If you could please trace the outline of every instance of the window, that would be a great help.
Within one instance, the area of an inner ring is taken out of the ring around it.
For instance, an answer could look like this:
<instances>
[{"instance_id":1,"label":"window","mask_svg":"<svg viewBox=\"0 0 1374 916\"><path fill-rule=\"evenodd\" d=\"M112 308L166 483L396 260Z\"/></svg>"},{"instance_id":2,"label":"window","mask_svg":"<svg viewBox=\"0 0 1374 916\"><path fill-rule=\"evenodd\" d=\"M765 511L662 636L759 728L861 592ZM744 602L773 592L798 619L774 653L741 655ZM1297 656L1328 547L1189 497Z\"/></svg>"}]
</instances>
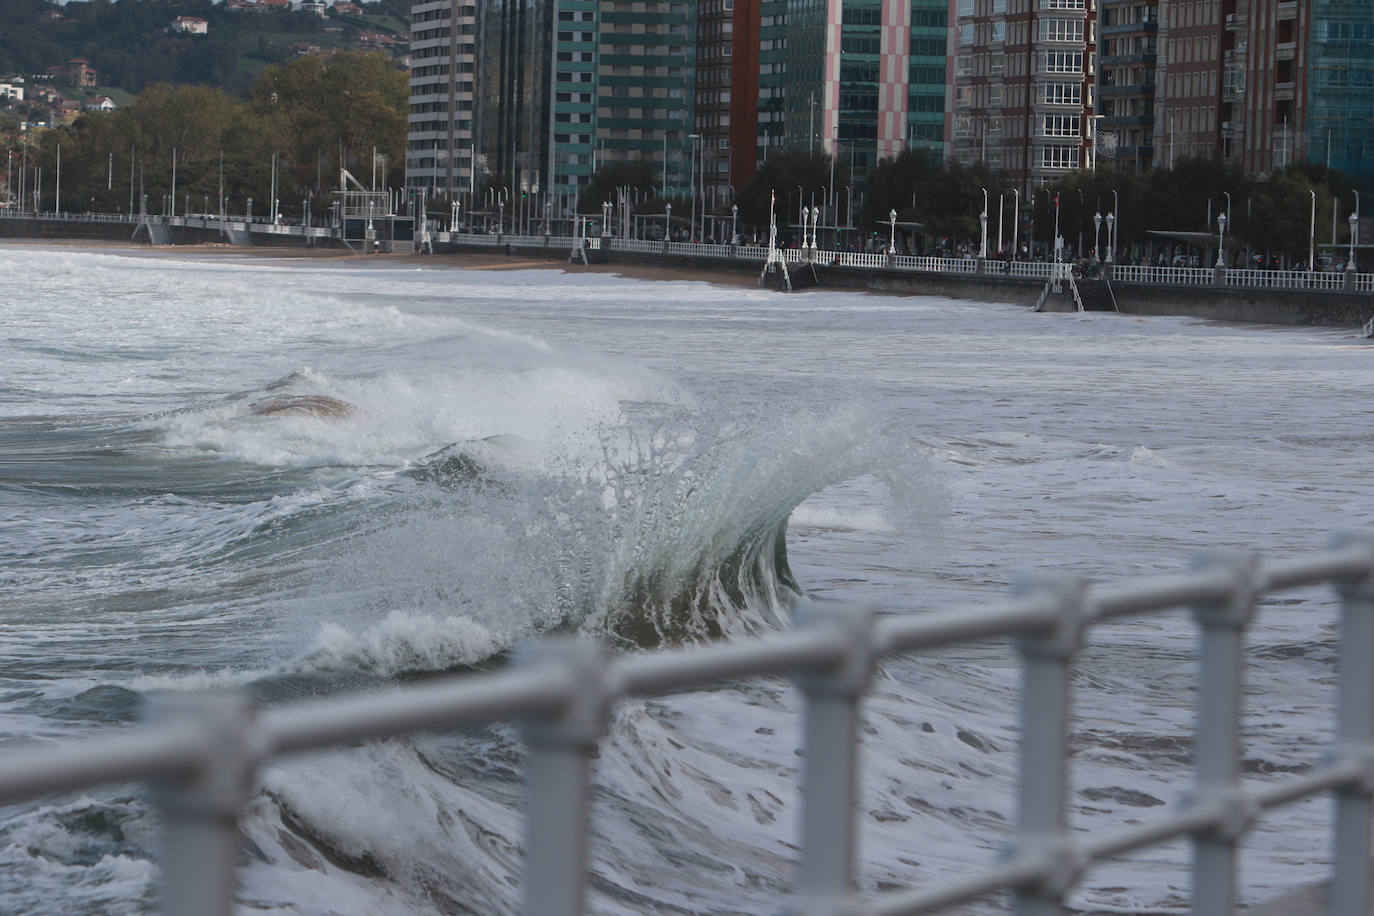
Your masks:
<instances>
[{"instance_id":1,"label":"window","mask_svg":"<svg viewBox=\"0 0 1374 916\"><path fill-rule=\"evenodd\" d=\"M1006 41L1006 22L1002 20L991 22L991 42L996 43Z\"/></svg>"},{"instance_id":2,"label":"window","mask_svg":"<svg viewBox=\"0 0 1374 916\"><path fill-rule=\"evenodd\" d=\"M1071 169L1077 167L1078 159L1078 148L1074 146L1047 146L1039 148L1040 158L1039 164L1042 169Z\"/></svg>"},{"instance_id":3,"label":"window","mask_svg":"<svg viewBox=\"0 0 1374 916\"><path fill-rule=\"evenodd\" d=\"M1080 137L1080 117L1075 115L1043 115L1041 121L1041 128L1040 135L1048 137Z\"/></svg>"},{"instance_id":4,"label":"window","mask_svg":"<svg viewBox=\"0 0 1374 916\"><path fill-rule=\"evenodd\" d=\"M1039 71L1043 73L1082 73L1082 52L1056 51L1043 51L1038 54L1039 64Z\"/></svg>"},{"instance_id":5,"label":"window","mask_svg":"<svg viewBox=\"0 0 1374 916\"><path fill-rule=\"evenodd\" d=\"M1040 103L1050 105L1072 105L1077 106L1081 104L1081 83L1050 82L1039 84L1040 92Z\"/></svg>"},{"instance_id":6,"label":"window","mask_svg":"<svg viewBox=\"0 0 1374 916\"><path fill-rule=\"evenodd\" d=\"M1083 20L1052 18L1040 20L1039 39L1043 42L1081 42L1083 38Z\"/></svg>"}]
</instances>

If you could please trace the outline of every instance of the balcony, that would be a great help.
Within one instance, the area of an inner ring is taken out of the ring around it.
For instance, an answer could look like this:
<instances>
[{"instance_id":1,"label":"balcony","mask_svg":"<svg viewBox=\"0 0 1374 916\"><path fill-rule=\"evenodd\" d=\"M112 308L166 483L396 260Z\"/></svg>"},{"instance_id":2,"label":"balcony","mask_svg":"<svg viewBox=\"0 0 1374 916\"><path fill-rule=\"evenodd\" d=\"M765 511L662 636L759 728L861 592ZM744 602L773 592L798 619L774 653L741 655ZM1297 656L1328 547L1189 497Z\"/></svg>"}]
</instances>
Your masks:
<instances>
[{"instance_id":1,"label":"balcony","mask_svg":"<svg viewBox=\"0 0 1374 916\"><path fill-rule=\"evenodd\" d=\"M1280 61L1289 60L1294 60L1296 56L1296 51L1297 45L1295 41L1281 42L1276 45L1276 60Z\"/></svg>"},{"instance_id":2,"label":"balcony","mask_svg":"<svg viewBox=\"0 0 1374 916\"><path fill-rule=\"evenodd\" d=\"M1295 84L1293 81L1275 83L1274 94L1275 101L1292 101L1296 99Z\"/></svg>"},{"instance_id":3,"label":"balcony","mask_svg":"<svg viewBox=\"0 0 1374 916\"><path fill-rule=\"evenodd\" d=\"M1279 21L1296 19L1298 11L1298 4L1297 0L1281 0L1277 6L1277 13L1276 17Z\"/></svg>"},{"instance_id":4,"label":"balcony","mask_svg":"<svg viewBox=\"0 0 1374 916\"><path fill-rule=\"evenodd\" d=\"M1248 23L1248 12L1238 12L1225 15L1225 28L1229 31L1233 31L1244 30Z\"/></svg>"}]
</instances>

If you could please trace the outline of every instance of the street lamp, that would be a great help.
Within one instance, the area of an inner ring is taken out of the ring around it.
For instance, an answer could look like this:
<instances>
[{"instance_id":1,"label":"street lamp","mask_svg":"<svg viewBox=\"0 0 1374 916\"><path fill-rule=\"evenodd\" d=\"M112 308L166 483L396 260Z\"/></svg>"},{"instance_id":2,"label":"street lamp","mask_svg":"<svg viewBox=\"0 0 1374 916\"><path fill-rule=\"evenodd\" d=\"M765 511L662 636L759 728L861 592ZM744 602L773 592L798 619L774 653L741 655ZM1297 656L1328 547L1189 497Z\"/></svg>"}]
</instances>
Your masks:
<instances>
[{"instance_id":1,"label":"street lamp","mask_svg":"<svg viewBox=\"0 0 1374 916\"><path fill-rule=\"evenodd\" d=\"M1113 261L1116 217L1114 213L1109 212L1106 217L1108 236L1108 243L1106 261L1107 264L1112 264Z\"/></svg>"},{"instance_id":2,"label":"street lamp","mask_svg":"<svg viewBox=\"0 0 1374 916\"><path fill-rule=\"evenodd\" d=\"M1062 262L1062 241L1059 230L1060 210L1060 195L1056 193L1054 200L1055 215L1054 230L1054 236L1052 240L1052 247L1055 263Z\"/></svg>"},{"instance_id":3,"label":"street lamp","mask_svg":"<svg viewBox=\"0 0 1374 916\"><path fill-rule=\"evenodd\" d=\"M696 165L697 143L701 138L700 134L692 133L687 136L692 142L689 170L690 171L689 182L692 206L689 236L688 242L692 241L690 235L695 232L696 216Z\"/></svg>"},{"instance_id":4,"label":"street lamp","mask_svg":"<svg viewBox=\"0 0 1374 916\"><path fill-rule=\"evenodd\" d=\"M1309 257L1307 263L1307 268L1309 273L1315 269L1314 262L1315 232L1315 211L1316 195L1315 190L1309 189L1311 197L1311 211L1309 241Z\"/></svg>"},{"instance_id":5,"label":"street lamp","mask_svg":"<svg viewBox=\"0 0 1374 916\"><path fill-rule=\"evenodd\" d=\"M498 237L503 236L504 234L504 198L498 199Z\"/></svg>"},{"instance_id":6,"label":"street lamp","mask_svg":"<svg viewBox=\"0 0 1374 916\"><path fill-rule=\"evenodd\" d=\"M1225 268L1226 264L1224 243L1227 220L1226 214L1223 212L1218 215L1217 221L1219 229L1219 246L1217 262L1215 266L1218 268Z\"/></svg>"},{"instance_id":7,"label":"street lamp","mask_svg":"<svg viewBox=\"0 0 1374 916\"><path fill-rule=\"evenodd\" d=\"M1110 237L1109 246L1109 255L1113 252L1116 238L1115 233L1115 228L1119 220L1119 199L1117 190L1113 189L1113 211L1109 225L1109 233Z\"/></svg>"},{"instance_id":8,"label":"street lamp","mask_svg":"<svg viewBox=\"0 0 1374 916\"><path fill-rule=\"evenodd\" d=\"M609 235L609 212L612 204L608 201L603 201L602 205L603 215L603 221L601 229L601 235L605 236Z\"/></svg>"},{"instance_id":9,"label":"street lamp","mask_svg":"<svg viewBox=\"0 0 1374 916\"><path fill-rule=\"evenodd\" d=\"M890 221L890 237L889 254L895 253L895 225L897 213L894 209L890 209L889 215Z\"/></svg>"},{"instance_id":10,"label":"street lamp","mask_svg":"<svg viewBox=\"0 0 1374 916\"><path fill-rule=\"evenodd\" d=\"M735 240L737 239L737 222L738 208L737 204L732 204L732 223L731 244L735 244Z\"/></svg>"},{"instance_id":11,"label":"street lamp","mask_svg":"<svg viewBox=\"0 0 1374 916\"><path fill-rule=\"evenodd\" d=\"M665 248L671 237L671 215L672 207L671 203L665 203L665 231L664 238Z\"/></svg>"},{"instance_id":12,"label":"street lamp","mask_svg":"<svg viewBox=\"0 0 1374 916\"><path fill-rule=\"evenodd\" d=\"M981 227L981 237L979 259L985 259L987 255L987 227L989 196L986 188L981 188L984 199L984 205L982 211L979 216Z\"/></svg>"},{"instance_id":13,"label":"street lamp","mask_svg":"<svg viewBox=\"0 0 1374 916\"><path fill-rule=\"evenodd\" d=\"M1358 216L1353 211L1348 218L1350 229L1350 235L1349 252L1347 262L1347 270L1352 272L1356 270L1356 260L1355 253L1356 235L1358 224Z\"/></svg>"},{"instance_id":14,"label":"street lamp","mask_svg":"<svg viewBox=\"0 0 1374 916\"><path fill-rule=\"evenodd\" d=\"M1101 252L1100 233L1103 220L1101 212L1096 212L1093 217L1093 221L1095 229L1094 240L1094 257L1099 256Z\"/></svg>"},{"instance_id":15,"label":"street lamp","mask_svg":"<svg viewBox=\"0 0 1374 916\"><path fill-rule=\"evenodd\" d=\"M1019 188L1012 188L1012 192L1014 196L1013 240L1012 249L1012 260L1016 261L1018 250L1019 222Z\"/></svg>"}]
</instances>

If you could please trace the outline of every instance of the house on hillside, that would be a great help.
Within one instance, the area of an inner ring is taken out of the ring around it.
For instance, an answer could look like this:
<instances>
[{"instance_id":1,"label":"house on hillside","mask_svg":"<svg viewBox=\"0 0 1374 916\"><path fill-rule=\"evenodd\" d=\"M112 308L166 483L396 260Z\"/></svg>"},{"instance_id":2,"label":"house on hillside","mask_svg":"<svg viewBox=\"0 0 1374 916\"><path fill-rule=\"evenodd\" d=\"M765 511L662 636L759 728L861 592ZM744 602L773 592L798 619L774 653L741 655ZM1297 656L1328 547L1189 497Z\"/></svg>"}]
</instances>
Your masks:
<instances>
[{"instance_id":1,"label":"house on hillside","mask_svg":"<svg viewBox=\"0 0 1374 916\"><path fill-rule=\"evenodd\" d=\"M92 87L98 84L98 72L83 58L73 58L63 65L46 68L46 74L49 79L63 80L76 87Z\"/></svg>"},{"instance_id":2,"label":"house on hillside","mask_svg":"<svg viewBox=\"0 0 1374 916\"><path fill-rule=\"evenodd\" d=\"M290 11L291 6L290 0L259 0L258 7L267 10L286 11Z\"/></svg>"},{"instance_id":3,"label":"house on hillside","mask_svg":"<svg viewBox=\"0 0 1374 916\"><path fill-rule=\"evenodd\" d=\"M23 101L25 88L23 79L17 77L6 81L0 81L0 100L19 101Z\"/></svg>"},{"instance_id":4,"label":"house on hillside","mask_svg":"<svg viewBox=\"0 0 1374 916\"><path fill-rule=\"evenodd\" d=\"M362 13L362 8L358 5L347 0L337 0L332 6L333 13L355 15Z\"/></svg>"},{"instance_id":5,"label":"house on hillside","mask_svg":"<svg viewBox=\"0 0 1374 916\"><path fill-rule=\"evenodd\" d=\"M178 16L172 22L172 31L179 33L198 35L208 34L208 22L204 18L185 16Z\"/></svg>"},{"instance_id":6,"label":"house on hillside","mask_svg":"<svg viewBox=\"0 0 1374 916\"><path fill-rule=\"evenodd\" d=\"M41 22L46 23L56 23L64 21L65 17L60 10L51 9L43 12L39 17Z\"/></svg>"},{"instance_id":7,"label":"house on hillside","mask_svg":"<svg viewBox=\"0 0 1374 916\"><path fill-rule=\"evenodd\" d=\"M300 3L299 10L307 12L312 12L322 17L326 16L327 5L319 0L306 0Z\"/></svg>"},{"instance_id":8,"label":"house on hillside","mask_svg":"<svg viewBox=\"0 0 1374 916\"><path fill-rule=\"evenodd\" d=\"M85 102L84 107L86 111L114 111L117 107L113 100L106 96L98 96Z\"/></svg>"}]
</instances>

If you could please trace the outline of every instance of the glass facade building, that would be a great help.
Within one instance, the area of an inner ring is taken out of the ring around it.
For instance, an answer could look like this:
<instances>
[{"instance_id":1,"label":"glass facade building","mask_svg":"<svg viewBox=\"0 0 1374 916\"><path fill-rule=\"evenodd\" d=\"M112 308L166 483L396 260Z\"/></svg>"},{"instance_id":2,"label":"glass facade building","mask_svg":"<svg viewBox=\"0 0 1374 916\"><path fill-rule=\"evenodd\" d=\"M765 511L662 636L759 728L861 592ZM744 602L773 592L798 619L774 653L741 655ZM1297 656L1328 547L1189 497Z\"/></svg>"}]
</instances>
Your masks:
<instances>
[{"instance_id":1,"label":"glass facade building","mask_svg":"<svg viewBox=\"0 0 1374 916\"><path fill-rule=\"evenodd\" d=\"M1309 58L1307 145L1308 158L1344 172L1368 184L1374 177L1374 0L1313 0Z\"/></svg>"}]
</instances>

